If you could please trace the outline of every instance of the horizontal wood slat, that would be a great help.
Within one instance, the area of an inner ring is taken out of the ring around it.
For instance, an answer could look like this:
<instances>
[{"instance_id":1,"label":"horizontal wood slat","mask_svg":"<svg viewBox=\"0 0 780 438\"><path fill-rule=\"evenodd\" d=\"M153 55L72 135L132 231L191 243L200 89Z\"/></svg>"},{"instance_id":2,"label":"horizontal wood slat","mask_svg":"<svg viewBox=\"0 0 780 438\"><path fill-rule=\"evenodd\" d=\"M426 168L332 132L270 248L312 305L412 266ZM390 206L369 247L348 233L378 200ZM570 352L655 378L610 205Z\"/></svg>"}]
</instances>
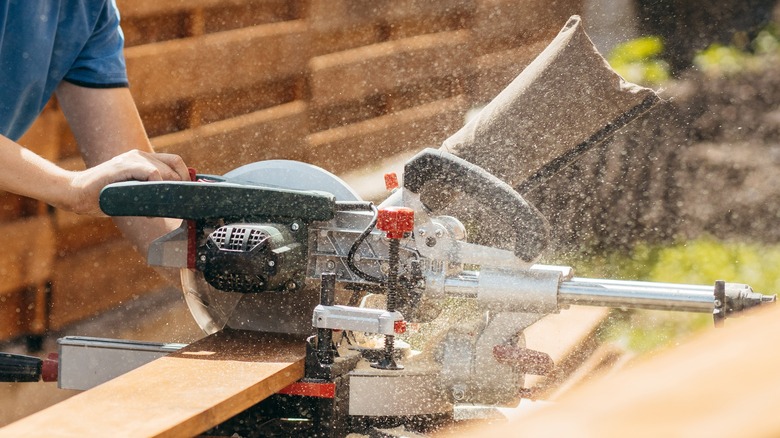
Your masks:
<instances>
[{"instance_id":1,"label":"horizontal wood slat","mask_svg":"<svg viewBox=\"0 0 780 438\"><path fill-rule=\"evenodd\" d=\"M549 41L545 40L530 42L518 48L488 54L477 57L474 61L475 75L472 92L472 98L475 103L486 103L491 100L515 79L522 71L547 45Z\"/></svg>"},{"instance_id":2,"label":"horizontal wood slat","mask_svg":"<svg viewBox=\"0 0 780 438\"><path fill-rule=\"evenodd\" d=\"M185 12L203 8L229 7L240 6L250 6L261 7L269 0L167 0L163 1L159 0L117 0L117 5L123 16L134 17L167 14L177 12Z\"/></svg>"},{"instance_id":3,"label":"horizontal wood slat","mask_svg":"<svg viewBox=\"0 0 780 438\"><path fill-rule=\"evenodd\" d=\"M138 254L128 242L122 239L117 239L88 247L72 254L57 258L51 271L53 285L51 295L50 328L57 330L63 328L68 324L109 309L123 302L137 298L141 295L155 290L164 284L162 278L151 268L147 266L145 258Z\"/></svg>"},{"instance_id":4,"label":"horizontal wood slat","mask_svg":"<svg viewBox=\"0 0 780 438\"><path fill-rule=\"evenodd\" d=\"M557 0L553 2L546 0L524 0L520 6L516 0L478 0L473 20L473 26L475 46L483 53L517 47L528 41L553 38L566 22L571 15L579 14L583 9L584 0Z\"/></svg>"},{"instance_id":5,"label":"horizontal wood slat","mask_svg":"<svg viewBox=\"0 0 780 438\"><path fill-rule=\"evenodd\" d=\"M3 249L0 253L0 295L8 294L24 287L46 282L51 272L55 253L55 238L51 219L47 216L39 216L17 220L12 222L0 223L0 236L3 236Z\"/></svg>"},{"instance_id":6,"label":"horizontal wood slat","mask_svg":"<svg viewBox=\"0 0 780 438\"><path fill-rule=\"evenodd\" d=\"M462 96L438 101L384 116L357 123L312 134L307 137L307 152L306 161L334 172L340 172L374 162L380 157L393 155L404 151L417 150L427 147L438 146L447 136L463 125L463 116L467 108L467 99Z\"/></svg>"},{"instance_id":7,"label":"horizontal wood slat","mask_svg":"<svg viewBox=\"0 0 780 438\"><path fill-rule=\"evenodd\" d=\"M277 80L292 75L303 75L308 57L306 49L307 27L303 20L292 21L262 25L201 36L132 47L126 49L127 66L134 98L141 109L178 100L244 88L262 82Z\"/></svg>"},{"instance_id":8,"label":"horizontal wood slat","mask_svg":"<svg viewBox=\"0 0 780 438\"><path fill-rule=\"evenodd\" d=\"M372 45L313 58L309 64L311 75L310 82L312 105L323 106L362 99L368 96L407 86L432 77L461 74L466 64L462 61L468 52L469 31L455 31L419 36Z\"/></svg>"},{"instance_id":9,"label":"horizontal wood slat","mask_svg":"<svg viewBox=\"0 0 780 438\"><path fill-rule=\"evenodd\" d=\"M222 174L241 165L272 158L303 159L302 140L307 128L306 105L303 101L297 101L196 128L153 138L152 142L156 150L179 154L189 163L203 173Z\"/></svg>"},{"instance_id":10,"label":"horizontal wood slat","mask_svg":"<svg viewBox=\"0 0 780 438\"><path fill-rule=\"evenodd\" d=\"M5 293L0 296L0 338L6 340L15 338L30 333L30 328L28 322L28 318L25 316L28 303L26 295L24 290L18 290L13 293Z\"/></svg>"},{"instance_id":11,"label":"horizontal wood slat","mask_svg":"<svg viewBox=\"0 0 780 438\"><path fill-rule=\"evenodd\" d=\"M475 2L471 0L441 0L433 2L426 0L377 0L369 2L357 2L349 0L310 0L309 13L313 26L317 29L332 28L357 25L364 23L393 25L400 21L414 19L422 21L444 16L451 16L455 17L471 13L475 7Z\"/></svg>"}]
</instances>

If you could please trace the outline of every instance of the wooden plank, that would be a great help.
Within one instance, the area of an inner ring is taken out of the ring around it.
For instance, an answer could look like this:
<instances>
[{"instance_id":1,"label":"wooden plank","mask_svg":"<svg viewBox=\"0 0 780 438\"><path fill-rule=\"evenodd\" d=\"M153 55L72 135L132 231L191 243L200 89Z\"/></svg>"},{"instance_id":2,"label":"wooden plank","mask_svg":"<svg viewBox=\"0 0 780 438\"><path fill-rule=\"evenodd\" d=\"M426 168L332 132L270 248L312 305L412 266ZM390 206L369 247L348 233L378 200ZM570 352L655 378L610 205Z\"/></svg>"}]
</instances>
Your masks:
<instances>
[{"instance_id":1,"label":"wooden plank","mask_svg":"<svg viewBox=\"0 0 780 438\"><path fill-rule=\"evenodd\" d=\"M50 218L46 216L38 216L7 223L0 223L0 235L6 236L0 256L0 296L13 292L25 287L43 283L48 280L52 268L55 251L55 239L52 224Z\"/></svg>"},{"instance_id":2,"label":"wooden plank","mask_svg":"<svg viewBox=\"0 0 780 438\"><path fill-rule=\"evenodd\" d=\"M358 2L347 0L309 0L308 13L308 18L314 31L318 32L340 28L347 28L355 26L376 25L382 10L382 4L387 1Z\"/></svg>"},{"instance_id":3,"label":"wooden plank","mask_svg":"<svg viewBox=\"0 0 780 438\"><path fill-rule=\"evenodd\" d=\"M23 290L17 290L15 291L7 291L0 295L0 340L9 340L18 337L27 333L29 328L25 316L25 310L26 304L25 295Z\"/></svg>"},{"instance_id":4,"label":"wooden plank","mask_svg":"<svg viewBox=\"0 0 780 438\"><path fill-rule=\"evenodd\" d=\"M467 54L469 39L469 31L454 31L406 38L312 58L309 64L310 70L311 101L314 106L323 106L364 99L369 96L402 88L433 77L440 77L458 74L469 64L462 61Z\"/></svg>"},{"instance_id":5,"label":"wooden plank","mask_svg":"<svg viewBox=\"0 0 780 438\"><path fill-rule=\"evenodd\" d=\"M122 17L122 27L125 34L126 47L200 35L269 23L302 18L300 2L281 0L239 0L214 2L208 1L176 2L147 2L142 0L138 2L120 2L119 6Z\"/></svg>"},{"instance_id":6,"label":"wooden plank","mask_svg":"<svg viewBox=\"0 0 780 438\"><path fill-rule=\"evenodd\" d=\"M211 336L190 345L181 351L154 361L108 382L14 423L0 430L0 437L34 436L65 437L101 436L124 437L177 437L197 435L241 412L304 376L305 343L303 339L286 335L261 334L256 332L226 331Z\"/></svg>"},{"instance_id":7,"label":"wooden plank","mask_svg":"<svg viewBox=\"0 0 780 438\"><path fill-rule=\"evenodd\" d=\"M64 117L56 106L51 102L46 105L41 113L27 132L19 139L18 143L23 146L48 160L53 161L59 158L59 136L53 134L60 132L63 128L62 124L65 123Z\"/></svg>"},{"instance_id":8,"label":"wooden plank","mask_svg":"<svg viewBox=\"0 0 780 438\"><path fill-rule=\"evenodd\" d=\"M372 24L391 27L401 22L415 19L421 21L447 16L455 17L470 14L474 8L474 0L441 0L434 2L423 0L383 0L368 2L358 2L347 0L309 0L309 17L315 30L339 28Z\"/></svg>"},{"instance_id":9,"label":"wooden plank","mask_svg":"<svg viewBox=\"0 0 780 438\"><path fill-rule=\"evenodd\" d=\"M267 82L297 75L303 75L308 57L306 40L308 35L306 23L301 19L252 27L195 37L131 47L126 49L127 67L134 97L139 107L144 108L207 94L214 94L224 90L234 90L248 87L256 83Z\"/></svg>"},{"instance_id":10,"label":"wooden plank","mask_svg":"<svg viewBox=\"0 0 780 438\"><path fill-rule=\"evenodd\" d=\"M238 90L230 90L202 97L191 102L192 106L198 107L198 116L194 117L192 108L190 109L191 117L190 128L248 114L257 111L292 102L301 97L299 89L303 87L304 78L289 77L282 80L254 85L252 87Z\"/></svg>"},{"instance_id":11,"label":"wooden plank","mask_svg":"<svg viewBox=\"0 0 780 438\"><path fill-rule=\"evenodd\" d=\"M29 198L24 197L8 192L4 192L0 191L0 222L12 221L24 216L27 216L29 211L32 210L31 204L35 202Z\"/></svg>"},{"instance_id":12,"label":"wooden plank","mask_svg":"<svg viewBox=\"0 0 780 438\"><path fill-rule=\"evenodd\" d=\"M185 12L200 8L208 8L238 6L249 6L261 7L268 0L168 0L164 1L156 0L117 0L117 6L124 17L134 17L155 15L168 14L176 12Z\"/></svg>"},{"instance_id":13,"label":"wooden plank","mask_svg":"<svg viewBox=\"0 0 780 438\"><path fill-rule=\"evenodd\" d=\"M189 166L195 167L201 173L221 174L245 164L266 159L277 158L302 159L302 140L306 131L306 104L300 100L249 114L187 130L153 138L152 142L157 151L180 154Z\"/></svg>"},{"instance_id":14,"label":"wooden plank","mask_svg":"<svg viewBox=\"0 0 780 438\"><path fill-rule=\"evenodd\" d=\"M374 44L383 41L383 36L380 28L373 23L368 24L312 30L312 36L310 39L310 51L312 56L319 56L336 52L353 49L359 47Z\"/></svg>"},{"instance_id":15,"label":"wooden plank","mask_svg":"<svg viewBox=\"0 0 780 438\"><path fill-rule=\"evenodd\" d=\"M190 26L191 22L190 17L185 12L178 12L156 15L129 17L120 9L122 16L121 26L125 37L125 48L158 42L193 36L190 32L191 28Z\"/></svg>"},{"instance_id":16,"label":"wooden plank","mask_svg":"<svg viewBox=\"0 0 780 438\"><path fill-rule=\"evenodd\" d=\"M553 404L507 424L460 436L471 437L510 436L522 428L524 437L577 436L608 437L710 436L725 437L741 436L754 437L780 437L780 418L777 414L777 395L780 391L780 381L773 374L780 365L780 357L775 346L780 343L780 310L775 305L760 308L738 318L727 320L724 328L711 328L682 342L676 347L638 359L624 369L595 380L562 397Z\"/></svg>"},{"instance_id":17,"label":"wooden plank","mask_svg":"<svg viewBox=\"0 0 780 438\"><path fill-rule=\"evenodd\" d=\"M55 210L54 217L56 240L55 245L57 253L61 256L65 256L79 251L120 237L121 233L110 218L79 215L74 213L61 210Z\"/></svg>"},{"instance_id":18,"label":"wooden plank","mask_svg":"<svg viewBox=\"0 0 780 438\"><path fill-rule=\"evenodd\" d=\"M475 102L486 103L493 99L521 73L549 43L549 40L540 40L533 42L529 42L520 47L491 53L477 57L474 61L475 78L473 84L472 96Z\"/></svg>"},{"instance_id":19,"label":"wooden plank","mask_svg":"<svg viewBox=\"0 0 780 438\"><path fill-rule=\"evenodd\" d=\"M384 41L386 36L378 21L371 11L377 8L378 2L357 2L345 0L309 0L307 19L312 33L311 42L311 56L317 56L352 49Z\"/></svg>"},{"instance_id":20,"label":"wooden plank","mask_svg":"<svg viewBox=\"0 0 780 438\"><path fill-rule=\"evenodd\" d=\"M556 366L555 371L549 376L527 376L525 386L537 397L544 397L556 388L574 372L590 355L598 346L595 337L597 331L608 317L610 309L601 307L573 306L556 314L550 314L524 331L527 348L547 353L553 360Z\"/></svg>"},{"instance_id":21,"label":"wooden plank","mask_svg":"<svg viewBox=\"0 0 780 438\"><path fill-rule=\"evenodd\" d=\"M353 169L375 162L380 157L387 157L403 151L416 150L438 144L452 132L462 126L465 112L467 108L467 100L462 96L457 96L384 116L357 123L312 134L307 137L307 148L306 161L337 173Z\"/></svg>"},{"instance_id":22,"label":"wooden plank","mask_svg":"<svg viewBox=\"0 0 780 438\"><path fill-rule=\"evenodd\" d=\"M514 0L478 0L472 29L474 33L475 49L482 53L521 46L527 40L533 41L543 39L552 39L560 30L570 16L581 14L583 9L583 0L556 0L553 4L548 0L527 0L519 3Z\"/></svg>"},{"instance_id":23,"label":"wooden plank","mask_svg":"<svg viewBox=\"0 0 780 438\"><path fill-rule=\"evenodd\" d=\"M51 270L52 286L51 296L50 327L56 330L61 329L71 323L112 308L119 304L155 290L164 284L162 278L151 268L147 266L145 258L136 252L129 243L123 239L116 239L100 244L84 248L74 253L64 254L56 259Z\"/></svg>"},{"instance_id":24,"label":"wooden plank","mask_svg":"<svg viewBox=\"0 0 780 438\"><path fill-rule=\"evenodd\" d=\"M386 113L393 113L436 101L448 99L454 96L467 95L468 85L471 81L470 78L461 76L448 76L444 77L437 77L419 81L415 84L396 90L383 98L384 104L384 109Z\"/></svg>"},{"instance_id":25,"label":"wooden plank","mask_svg":"<svg viewBox=\"0 0 780 438\"><path fill-rule=\"evenodd\" d=\"M293 20L302 18L300 1L278 0L265 0L261 3L233 4L222 4L218 7L211 8L204 11L204 33L210 33L282 21Z\"/></svg>"},{"instance_id":26,"label":"wooden plank","mask_svg":"<svg viewBox=\"0 0 780 438\"><path fill-rule=\"evenodd\" d=\"M434 2L423 0L397 0L386 3L386 9L382 15L388 30L388 39L392 40L417 35L466 29L472 24L475 10L475 2L471 0L443 0Z\"/></svg>"},{"instance_id":27,"label":"wooden plank","mask_svg":"<svg viewBox=\"0 0 780 438\"><path fill-rule=\"evenodd\" d=\"M427 0L393 0L384 3L384 9L381 14L381 17L391 22L396 21L403 21L415 18L425 20L425 19L448 16L451 17L465 17L474 13L476 5L474 0L441 0L434 2Z\"/></svg>"}]
</instances>

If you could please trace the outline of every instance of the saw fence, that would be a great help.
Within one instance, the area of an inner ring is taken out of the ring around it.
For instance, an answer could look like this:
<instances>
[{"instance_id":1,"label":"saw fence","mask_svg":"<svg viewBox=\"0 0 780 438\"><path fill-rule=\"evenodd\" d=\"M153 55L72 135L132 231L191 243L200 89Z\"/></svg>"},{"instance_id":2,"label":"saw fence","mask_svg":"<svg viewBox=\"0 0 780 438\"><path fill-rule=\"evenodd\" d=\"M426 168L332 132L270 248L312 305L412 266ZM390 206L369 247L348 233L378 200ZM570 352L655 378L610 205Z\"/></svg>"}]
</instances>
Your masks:
<instances>
[{"instance_id":1,"label":"saw fence","mask_svg":"<svg viewBox=\"0 0 780 438\"><path fill-rule=\"evenodd\" d=\"M370 165L376 158L436 145L461 126L466 109L489 101L540 52L569 16L581 11L581 0L562 0L554 8L541 1L450 0L432 3L418 0L359 2L340 0L261 1L255 0L119 0L127 43L126 56L132 91L153 144L160 151L177 153L202 173L220 173L248 162L277 158L304 160L338 173ZM59 329L161 287L162 281L120 236L110 220L80 217L5 192L0 195L0 229L9 239L0 257L0 340ZM21 143L48 159L73 170L82 167L75 142L56 104L52 101Z\"/></svg>"}]
</instances>

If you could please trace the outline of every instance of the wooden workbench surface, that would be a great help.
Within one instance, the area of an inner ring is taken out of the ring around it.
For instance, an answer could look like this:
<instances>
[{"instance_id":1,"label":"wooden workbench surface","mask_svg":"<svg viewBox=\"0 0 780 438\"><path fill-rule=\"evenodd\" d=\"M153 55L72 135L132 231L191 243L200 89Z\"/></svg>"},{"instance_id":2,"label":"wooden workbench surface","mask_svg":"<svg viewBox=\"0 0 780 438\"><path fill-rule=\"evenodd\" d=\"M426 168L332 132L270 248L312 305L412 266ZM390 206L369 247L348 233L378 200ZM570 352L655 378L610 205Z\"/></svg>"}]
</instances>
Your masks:
<instances>
[{"instance_id":1,"label":"wooden workbench surface","mask_svg":"<svg viewBox=\"0 0 780 438\"><path fill-rule=\"evenodd\" d=\"M196 435L248 408L263 399L303 377L304 370L305 344L300 337L230 330L217 333L192 344L178 352L154 361L106 383L0 429L0 437L38 436L61 437L109 436L114 437L137 436L191 436Z\"/></svg>"}]
</instances>

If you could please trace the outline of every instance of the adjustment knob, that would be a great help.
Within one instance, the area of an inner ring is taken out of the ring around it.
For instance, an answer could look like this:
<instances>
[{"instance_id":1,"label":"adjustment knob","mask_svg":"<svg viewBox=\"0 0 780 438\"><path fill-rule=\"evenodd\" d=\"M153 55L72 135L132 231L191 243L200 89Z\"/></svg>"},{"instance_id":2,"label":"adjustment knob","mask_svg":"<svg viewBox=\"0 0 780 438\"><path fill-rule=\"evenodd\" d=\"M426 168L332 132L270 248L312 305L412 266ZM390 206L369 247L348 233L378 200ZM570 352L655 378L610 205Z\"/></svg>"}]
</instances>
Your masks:
<instances>
[{"instance_id":1,"label":"adjustment knob","mask_svg":"<svg viewBox=\"0 0 780 438\"><path fill-rule=\"evenodd\" d=\"M385 185L387 190L391 191L398 188L399 186L398 178L396 173L392 172L390 173L386 173L384 176Z\"/></svg>"},{"instance_id":2,"label":"adjustment knob","mask_svg":"<svg viewBox=\"0 0 780 438\"><path fill-rule=\"evenodd\" d=\"M387 207L379 210L378 213L376 227L381 230L387 233L387 237L391 239L399 239L403 238L404 233L411 232L414 227L414 211L406 207Z\"/></svg>"}]
</instances>

